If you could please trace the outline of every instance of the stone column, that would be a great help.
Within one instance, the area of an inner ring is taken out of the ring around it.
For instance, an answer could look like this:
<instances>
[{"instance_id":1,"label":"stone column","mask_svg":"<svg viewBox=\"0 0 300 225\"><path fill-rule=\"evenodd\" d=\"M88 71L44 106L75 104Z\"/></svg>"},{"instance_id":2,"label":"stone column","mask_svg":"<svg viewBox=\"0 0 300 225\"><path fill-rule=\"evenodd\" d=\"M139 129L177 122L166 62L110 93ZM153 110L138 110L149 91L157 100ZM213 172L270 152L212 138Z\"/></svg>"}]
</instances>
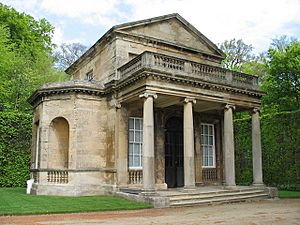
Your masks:
<instances>
[{"instance_id":1,"label":"stone column","mask_svg":"<svg viewBox=\"0 0 300 225\"><path fill-rule=\"evenodd\" d=\"M224 115L224 131L223 129L224 135L224 146L225 176L225 182L226 186L234 186L236 185L235 180L235 170L234 149L234 139L233 118L233 111L236 107L233 105L228 104L225 106Z\"/></svg>"},{"instance_id":2,"label":"stone column","mask_svg":"<svg viewBox=\"0 0 300 225\"><path fill-rule=\"evenodd\" d=\"M155 192L155 181L154 154L154 111L153 102L157 97L156 93L146 92L138 97L143 98L144 98L143 113L143 188L145 193L149 192L147 193Z\"/></svg>"},{"instance_id":3,"label":"stone column","mask_svg":"<svg viewBox=\"0 0 300 225\"><path fill-rule=\"evenodd\" d=\"M260 111L258 108L254 108L252 112L252 145L253 165L253 185L257 185L258 186L263 185L263 181L262 164L261 142L260 122L260 118L259 117Z\"/></svg>"},{"instance_id":4,"label":"stone column","mask_svg":"<svg viewBox=\"0 0 300 225\"><path fill-rule=\"evenodd\" d=\"M193 117L193 108L192 104L197 102L194 98L189 98L189 97L184 99L184 122L183 127L184 125L183 133L184 131L184 188L194 188L195 186L195 173L194 152L194 138Z\"/></svg>"}]
</instances>

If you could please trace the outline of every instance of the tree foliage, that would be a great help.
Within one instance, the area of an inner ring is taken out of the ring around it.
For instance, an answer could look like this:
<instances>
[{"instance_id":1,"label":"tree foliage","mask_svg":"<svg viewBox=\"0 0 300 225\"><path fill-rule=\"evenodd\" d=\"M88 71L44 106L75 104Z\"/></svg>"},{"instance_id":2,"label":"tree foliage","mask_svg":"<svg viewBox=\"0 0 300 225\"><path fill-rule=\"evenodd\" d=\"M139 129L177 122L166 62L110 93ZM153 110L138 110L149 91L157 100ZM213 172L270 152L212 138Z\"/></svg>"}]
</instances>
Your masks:
<instances>
[{"instance_id":1,"label":"tree foliage","mask_svg":"<svg viewBox=\"0 0 300 225\"><path fill-rule=\"evenodd\" d=\"M285 112L266 115L261 118L262 144L263 171L264 183L270 186L276 186L281 189L294 190L300 190L300 138L296 138L300 136L300 111L293 112ZM235 154L237 183L239 184L248 185L252 183L252 160L251 137L251 118L235 121Z\"/></svg>"},{"instance_id":2,"label":"tree foliage","mask_svg":"<svg viewBox=\"0 0 300 225\"><path fill-rule=\"evenodd\" d=\"M28 55L35 59L38 55L40 51L45 52L50 52L53 46L51 39L54 31L54 27L45 19L36 20L31 16L24 13L18 13L15 9L0 3L0 24L5 26L8 30L9 35L8 39L11 44L14 44L15 49L17 49L24 54Z\"/></svg>"},{"instance_id":3,"label":"tree foliage","mask_svg":"<svg viewBox=\"0 0 300 225\"><path fill-rule=\"evenodd\" d=\"M79 43L73 43L69 44L63 43L55 50L53 54L55 61L56 68L57 67L62 69L66 69L67 68L73 63L87 50L87 46L83 45Z\"/></svg>"},{"instance_id":4,"label":"tree foliage","mask_svg":"<svg viewBox=\"0 0 300 225\"><path fill-rule=\"evenodd\" d=\"M30 179L29 178L30 158L31 134L31 125L32 119L31 115L26 113L12 112L0 112L0 187L24 187L26 184L26 180Z\"/></svg>"},{"instance_id":5,"label":"tree foliage","mask_svg":"<svg viewBox=\"0 0 300 225\"><path fill-rule=\"evenodd\" d=\"M230 40L225 40L223 43L219 44L219 48L225 53L226 57L223 61L222 63L225 68L236 71L241 71L242 69L243 64L247 63L255 59L255 57L252 52L253 50L253 46L251 45L245 44L242 39L236 40L237 39L232 39Z\"/></svg>"},{"instance_id":6,"label":"tree foliage","mask_svg":"<svg viewBox=\"0 0 300 225\"><path fill-rule=\"evenodd\" d=\"M269 59L267 63L268 69L268 73L264 78L262 87L264 91L266 91L268 95L264 99L264 104L270 108L279 111L287 111L291 110L300 109L300 42L294 40L288 44L287 43L278 45L278 41L269 49L268 54Z\"/></svg>"},{"instance_id":7,"label":"tree foliage","mask_svg":"<svg viewBox=\"0 0 300 225\"><path fill-rule=\"evenodd\" d=\"M53 60L50 55L50 51L52 47L51 39L52 37L53 27L44 19L37 21L30 16L23 13L20 13L13 9L2 4L0 4L0 88L0 111L6 110L29 111L30 107L26 101L33 91L46 82L48 82L66 79L65 74L52 68Z\"/></svg>"}]
</instances>

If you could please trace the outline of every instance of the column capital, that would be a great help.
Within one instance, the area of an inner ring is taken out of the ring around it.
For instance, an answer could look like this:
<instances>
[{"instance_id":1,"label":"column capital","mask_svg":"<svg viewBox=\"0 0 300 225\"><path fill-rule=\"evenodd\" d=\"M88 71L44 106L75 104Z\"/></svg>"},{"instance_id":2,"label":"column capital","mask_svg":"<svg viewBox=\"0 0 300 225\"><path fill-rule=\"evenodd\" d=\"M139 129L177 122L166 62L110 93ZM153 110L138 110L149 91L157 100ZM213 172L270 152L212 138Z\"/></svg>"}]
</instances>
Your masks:
<instances>
[{"instance_id":1,"label":"column capital","mask_svg":"<svg viewBox=\"0 0 300 225\"><path fill-rule=\"evenodd\" d=\"M121 102L116 99L114 99L112 100L112 104L116 109L120 109L121 107Z\"/></svg>"},{"instance_id":2,"label":"column capital","mask_svg":"<svg viewBox=\"0 0 300 225\"><path fill-rule=\"evenodd\" d=\"M251 112L253 114L257 113L261 113L261 108L257 107L254 107Z\"/></svg>"},{"instance_id":3,"label":"column capital","mask_svg":"<svg viewBox=\"0 0 300 225\"><path fill-rule=\"evenodd\" d=\"M226 111L230 109L235 110L236 108L236 106L232 104L226 104L224 108L225 112Z\"/></svg>"},{"instance_id":4,"label":"column capital","mask_svg":"<svg viewBox=\"0 0 300 225\"><path fill-rule=\"evenodd\" d=\"M114 105L116 109L120 109L122 106L120 102L116 102Z\"/></svg>"},{"instance_id":5,"label":"column capital","mask_svg":"<svg viewBox=\"0 0 300 225\"><path fill-rule=\"evenodd\" d=\"M155 92L151 92L147 91L143 93L144 94L139 95L139 98L144 98L153 97L151 98L155 99L157 98L157 94Z\"/></svg>"},{"instance_id":6,"label":"column capital","mask_svg":"<svg viewBox=\"0 0 300 225\"><path fill-rule=\"evenodd\" d=\"M196 101L194 97L187 97L184 99L184 103L193 102L191 103L196 104Z\"/></svg>"}]
</instances>

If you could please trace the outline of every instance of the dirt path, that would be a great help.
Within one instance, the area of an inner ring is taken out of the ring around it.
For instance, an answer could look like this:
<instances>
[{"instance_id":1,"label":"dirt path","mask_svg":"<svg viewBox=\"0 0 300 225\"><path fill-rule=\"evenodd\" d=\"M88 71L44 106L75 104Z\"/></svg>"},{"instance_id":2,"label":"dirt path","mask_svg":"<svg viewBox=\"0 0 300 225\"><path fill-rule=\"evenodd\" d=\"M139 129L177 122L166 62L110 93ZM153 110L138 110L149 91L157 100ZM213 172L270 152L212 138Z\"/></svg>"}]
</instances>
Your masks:
<instances>
[{"instance_id":1,"label":"dirt path","mask_svg":"<svg viewBox=\"0 0 300 225\"><path fill-rule=\"evenodd\" d=\"M137 210L129 211L112 211L106 212L84 213L71 214L51 215L23 216L0 217L0 224L21 225L39 225L43 224L52 225L85 225L108 224L136 225L147 224L183 225L184 224L220 224L241 225L239 224L252 225L272 224L277 225L287 224L290 225L300 225L300 199L290 199L288 200L267 200L258 202L240 203L220 205L211 206L189 207L180 208L158 209Z\"/></svg>"}]
</instances>

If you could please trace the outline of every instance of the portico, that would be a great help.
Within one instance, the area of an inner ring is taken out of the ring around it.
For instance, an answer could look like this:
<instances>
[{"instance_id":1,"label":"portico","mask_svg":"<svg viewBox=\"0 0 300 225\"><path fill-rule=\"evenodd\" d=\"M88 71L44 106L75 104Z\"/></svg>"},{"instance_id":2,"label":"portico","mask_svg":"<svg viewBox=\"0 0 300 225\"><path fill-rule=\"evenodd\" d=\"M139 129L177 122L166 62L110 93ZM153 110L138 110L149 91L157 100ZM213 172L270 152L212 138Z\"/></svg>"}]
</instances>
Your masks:
<instances>
[{"instance_id":1,"label":"portico","mask_svg":"<svg viewBox=\"0 0 300 225\"><path fill-rule=\"evenodd\" d=\"M252 120L253 186L263 186L262 161L260 134L259 110L263 93L259 89L257 76L232 71L222 68L220 64L225 55L202 34L176 13L164 16L117 26L104 35L93 47L67 70L71 77L71 81L45 85L34 93L29 100L34 109L32 161L32 176L35 180L32 190L33 194L78 195L111 194L125 188L138 190L143 196L156 196L159 191L171 188L182 188L187 191L192 191L208 185L230 188L235 188L234 129L234 111L252 112Z\"/></svg>"}]
</instances>

